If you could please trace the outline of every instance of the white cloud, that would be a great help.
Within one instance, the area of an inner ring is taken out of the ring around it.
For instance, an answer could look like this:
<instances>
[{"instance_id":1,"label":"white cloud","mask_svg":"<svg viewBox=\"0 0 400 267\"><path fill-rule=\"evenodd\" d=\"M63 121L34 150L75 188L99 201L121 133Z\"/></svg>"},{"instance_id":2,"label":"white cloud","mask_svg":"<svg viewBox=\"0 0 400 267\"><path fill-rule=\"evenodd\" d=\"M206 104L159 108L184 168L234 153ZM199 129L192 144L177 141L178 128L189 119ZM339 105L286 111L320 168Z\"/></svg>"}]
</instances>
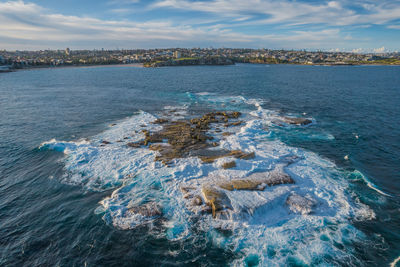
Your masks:
<instances>
[{"instance_id":1,"label":"white cloud","mask_svg":"<svg viewBox=\"0 0 400 267\"><path fill-rule=\"evenodd\" d=\"M373 52L376 53L382 53L386 52L386 50L384 46L381 46L383 47L373 49Z\"/></svg>"},{"instance_id":2,"label":"white cloud","mask_svg":"<svg viewBox=\"0 0 400 267\"><path fill-rule=\"evenodd\" d=\"M238 33L226 28L225 25L215 24L211 26L197 26L185 24L175 24L170 21L156 21L140 22L109 20L102 20L90 17L68 16L61 14L53 14L44 8L37 5L20 1L0 3L0 39L7 40L0 49L32 49L42 45L42 48L58 48L66 46L81 48L92 48L101 45L117 47L150 47L214 45L228 45L238 47L271 47L296 48L311 47L318 48L329 43L339 40L340 31L336 29L317 31L295 31L288 34L275 34L263 35ZM245 20L249 17L239 17L238 20Z\"/></svg>"},{"instance_id":3,"label":"white cloud","mask_svg":"<svg viewBox=\"0 0 400 267\"><path fill-rule=\"evenodd\" d=\"M226 0L198 1L192 2L188 0L161 0L151 5L151 8L169 8L199 11L218 14L220 16L231 17L240 15L257 14L264 16L265 18L253 22L253 24L277 24L281 23L289 25L319 24L336 25L378 24L384 24L394 20L400 19L400 3L397 1L390 2L390 1L369 2L368 4L355 2L353 4L368 11L363 13L358 13L352 9L346 7L346 0L332 1L321 3L310 3L285 0L281 1L269 0Z\"/></svg>"},{"instance_id":4,"label":"white cloud","mask_svg":"<svg viewBox=\"0 0 400 267\"><path fill-rule=\"evenodd\" d=\"M199 9L217 14L217 8L221 9L225 12L224 19L219 19L215 16L203 18L154 20L139 22L123 20L102 20L97 18L80 16L70 16L54 13L36 4L19 1L0 2L0 49L33 49L70 47L74 49L85 48L131 48L211 46L250 47L260 47L294 49L319 49L329 47L348 47L350 42L357 42L349 33L342 33L340 27L332 26L327 29L320 27L302 27L306 30L267 31L253 34L240 32L236 26L253 25L260 23L275 23L281 21L290 21L295 26L297 16L304 17L304 22L320 21L323 14L331 16L340 10L347 14L343 9L343 4L338 1L332 1L317 6L296 2L277 2L257 0L251 0L247 2L236 0L216 0L209 2L197 1L193 3L195 7L189 7L186 0L166 0L151 6L175 6L179 4L183 8ZM267 15L264 20L252 21L255 16L255 10L261 10ZM309 16L317 12L324 13L317 16ZM265 9L259 9L258 3ZM234 24L227 23L230 19Z\"/></svg>"},{"instance_id":5,"label":"white cloud","mask_svg":"<svg viewBox=\"0 0 400 267\"><path fill-rule=\"evenodd\" d=\"M357 49L353 49L352 52L355 53L360 53L364 52L364 49L362 48L355 48Z\"/></svg>"}]
</instances>

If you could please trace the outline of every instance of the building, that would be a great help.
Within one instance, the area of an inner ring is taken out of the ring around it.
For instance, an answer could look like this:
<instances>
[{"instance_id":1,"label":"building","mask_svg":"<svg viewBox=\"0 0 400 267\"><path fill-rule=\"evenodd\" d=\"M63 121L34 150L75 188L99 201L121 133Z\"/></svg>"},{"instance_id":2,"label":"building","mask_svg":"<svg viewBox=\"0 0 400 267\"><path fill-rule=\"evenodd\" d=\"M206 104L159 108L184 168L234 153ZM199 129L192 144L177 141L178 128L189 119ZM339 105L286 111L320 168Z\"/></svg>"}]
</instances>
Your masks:
<instances>
[{"instance_id":1,"label":"building","mask_svg":"<svg viewBox=\"0 0 400 267\"><path fill-rule=\"evenodd\" d=\"M174 57L177 59L181 58L181 54L180 51L175 51L174 53Z\"/></svg>"},{"instance_id":2,"label":"building","mask_svg":"<svg viewBox=\"0 0 400 267\"><path fill-rule=\"evenodd\" d=\"M71 52L69 48L67 48L65 49L65 53L68 57L69 56Z\"/></svg>"},{"instance_id":3,"label":"building","mask_svg":"<svg viewBox=\"0 0 400 267\"><path fill-rule=\"evenodd\" d=\"M5 63L5 59L0 55L0 64L4 64Z\"/></svg>"}]
</instances>

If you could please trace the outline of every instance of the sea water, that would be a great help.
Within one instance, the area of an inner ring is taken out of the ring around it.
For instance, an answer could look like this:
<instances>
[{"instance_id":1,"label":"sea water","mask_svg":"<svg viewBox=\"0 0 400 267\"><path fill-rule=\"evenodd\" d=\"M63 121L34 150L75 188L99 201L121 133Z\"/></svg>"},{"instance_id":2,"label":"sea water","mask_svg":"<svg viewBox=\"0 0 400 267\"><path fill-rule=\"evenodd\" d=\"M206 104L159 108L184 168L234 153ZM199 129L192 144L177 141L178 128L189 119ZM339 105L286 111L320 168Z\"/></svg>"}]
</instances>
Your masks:
<instances>
[{"instance_id":1,"label":"sea water","mask_svg":"<svg viewBox=\"0 0 400 267\"><path fill-rule=\"evenodd\" d=\"M242 266L319 265L323 266L338 265L368 266L383 262L392 263L399 255L399 138L399 67L333 67L238 65L221 67L187 67L156 69L128 68L53 69L15 72L1 76L2 107L1 197L2 251L0 263L7 265L19 264L40 265L56 264L65 265L233 265ZM221 149L256 153L253 159L236 161L236 167L226 170L220 166L234 158L221 158L207 165L196 157L176 159L170 167L154 160L157 153L145 147L131 148L126 143L144 140L143 130L158 131L163 127L152 122L158 118L181 120L200 116L211 111L240 111L243 124L228 129L232 134L226 137L211 131ZM191 208L180 188L189 186L200 194L202 184L216 184L219 180L269 174L275 171L285 171L296 183L269 187L261 191L227 191L233 209L228 218L213 218L211 214L198 213ZM288 197L295 193L313 202L312 212L294 213L287 204ZM162 216L143 216L129 210L147 203L158 203ZM303 126L283 123L286 116L309 118L313 123Z\"/></svg>"}]
</instances>

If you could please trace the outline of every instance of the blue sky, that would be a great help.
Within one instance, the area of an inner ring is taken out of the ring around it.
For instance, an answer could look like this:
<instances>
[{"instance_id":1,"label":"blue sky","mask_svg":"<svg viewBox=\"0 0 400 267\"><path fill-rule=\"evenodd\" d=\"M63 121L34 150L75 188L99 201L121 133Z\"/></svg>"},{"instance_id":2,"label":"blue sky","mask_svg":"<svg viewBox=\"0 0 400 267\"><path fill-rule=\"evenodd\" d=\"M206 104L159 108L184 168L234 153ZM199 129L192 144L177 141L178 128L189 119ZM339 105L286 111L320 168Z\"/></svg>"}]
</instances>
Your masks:
<instances>
[{"instance_id":1,"label":"blue sky","mask_svg":"<svg viewBox=\"0 0 400 267\"><path fill-rule=\"evenodd\" d=\"M0 1L0 49L14 50L19 49L35 50L40 49L61 49L67 47L74 49L156 48L179 47L244 47L253 48L327 50L366 52L400 51L400 0L388 1L384 0L376 1L367 0L297 1L285 0L281 1L269 0L161 0L150 1L140 0L51 0Z\"/></svg>"}]
</instances>

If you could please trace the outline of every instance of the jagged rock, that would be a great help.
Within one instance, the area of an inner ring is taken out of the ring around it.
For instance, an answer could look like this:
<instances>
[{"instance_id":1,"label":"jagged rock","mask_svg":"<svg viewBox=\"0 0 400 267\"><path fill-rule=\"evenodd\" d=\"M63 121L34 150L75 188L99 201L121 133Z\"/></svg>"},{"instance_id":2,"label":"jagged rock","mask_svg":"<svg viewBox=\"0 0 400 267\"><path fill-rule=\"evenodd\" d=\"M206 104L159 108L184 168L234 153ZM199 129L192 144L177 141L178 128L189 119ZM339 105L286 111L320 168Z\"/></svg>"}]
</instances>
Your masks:
<instances>
[{"instance_id":1,"label":"jagged rock","mask_svg":"<svg viewBox=\"0 0 400 267\"><path fill-rule=\"evenodd\" d=\"M222 164L222 168L227 169L233 168L237 166L236 165L235 161L229 161L231 162L227 162Z\"/></svg>"},{"instance_id":2,"label":"jagged rock","mask_svg":"<svg viewBox=\"0 0 400 267\"><path fill-rule=\"evenodd\" d=\"M255 152L250 152L252 153L244 153L241 155L236 158L242 159L246 159L245 160L251 159L255 157Z\"/></svg>"},{"instance_id":3,"label":"jagged rock","mask_svg":"<svg viewBox=\"0 0 400 267\"><path fill-rule=\"evenodd\" d=\"M241 115L240 112L233 112L231 113L218 111L205 114L205 115L199 118L194 118L189 121L175 121L169 122L164 119L159 119L154 122L165 124L162 130L157 132L151 133L147 130L141 130L145 136L143 143L144 146L150 145L151 150L157 151L161 154L156 157L155 161L160 161L168 165L173 159L191 156L195 156L209 147L215 147L219 145L217 142L208 142L208 140L212 140L214 138L206 134L212 123L225 123L231 118L237 118ZM225 156L234 156L238 158L243 155L246 158L246 153L228 152L221 151L221 155L215 156L202 155L204 162L212 162L217 158ZM169 147L157 144L167 141L169 145ZM209 159L205 159L205 157L209 157Z\"/></svg>"},{"instance_id":4,"label":"jagged rock","mask_svg":"<svg viewBox=\"0 0 400 267\"><path fill-rule=\"evenodd\" d=\"M225 157L230 157L230 156L234 157L238 159L250 159L255 157L255 153L254 152L248 153L238 150L235 150L231 151L220 151L220 153L218 154L207 156L200 156L200 158L203 162L204 163L211 163L220 158Z\"/></svg>"},{"instance_id":5,"label":"jagged rock","mask_svg":"<svg viewBox=\"0 0 400 267\"><path fill-rule=\"evenodd\" d=\"M315 200L310 199L299 195L295 193L293 193L287 198L286 203L289 207L290 210L295 213L299 213L303 215L306 215L311 213L313 208L315 205Z\"/></svg>"},{"instance_id":6,"label":"jagged rock","mask_svg":"<svg viewBox=\"0 0 400 267\"><path fill-rule=\"evenodd\" d=\"M285 172L276 170L266 173L257 173L241 179L234 179L223 181L217 184L221 188L231 191L236 190L258 190L263 191L266 186L271 186L283 184L295 184L294 180L287 174Z\"/></svg>"},{"instance_id":7,"label":"jagged rock","mask_svg":"<svg viewBox=\"0 0 400 267\"><path fill-rule=\"evenodd\" d=\"M199 196L195 196L192 201L192 204L196 206L199 206L203 204L203 201L201 197Z\"/></svg>"},{"instance_id":8,"label":"jagged rock","mask_svg":"<svg viewBox=\"0 0 400 267\"><path fill-rule=\"evenodd\" d=\"M146 217L150 217L161 216L162 214L162 210L160 205L154 202L150 202L143 205L135 207L129 208L129 212L135 214L139 214Z\"/></svg>"},{"instance_id":9,"label":"jagged rock","mask_svg":"<svg viewBox=\"0 0 400 267\"><path fill-rule=\"evenodd\" d=\"M134 148L138 148L144 145L144 144L143 142L139 142L133 143L135 142L129 142L131 143L127 143L127 146Z\"/></svg>"},{"instance_id":10,"label":"jagged rock","mask_svg":"<svg viewBox=\"0 0 400 267\"><path fill-rule=\"evenodd\" d=\"M276 166L274 170L267 172L262 172L254 173L244 178L230 179L219 177L209 177L212 179L206 179L207 182L197 187L197 183L194 184L190 183L180 187L186 202L188 209L197 214L198 213L206 212L211 213L214 219L227 220L232 216L233 208L229 195L236 194L235 192L229 193L227 191L244 190L254 190L263 191L268 186L275 186L285 184L293 184L296 182L283 170L289 163L284 163ZM296 198L288 199L288 203L296 203L300 202ZM254 211L248 211L250 215ZM199 196L199 191L201 191L201 196Z\"/></svg>"},{"instance_id":11,"label":"jagged rock","mask_svg":"<svg viewBox=\"0 0 400 267\"><path fill-rule=\"evenodd\" d=\"M216 215L216 211L217 212L224 209L232 209L231 202L229 198L226 194L225 192L210 185L204 185L202 188L202 193L204 197L206 204L211 207L212 215L215 219Z\"/></svg>"},{"instance_id":12,"label":"jagged rock","mask_svg":"<svg viewBox=\"0 0 400 267\"><path fill-rule=\"evenodd\" d=\"M307 125L312 123L313 122L309 119L305 118L296 118L288 117L284 117L284 121L287 123L295 125L303 125L301 126Z\"/></svg>"},{"instance_id":13,"label":"jagged rock","mask_svg":"<svg viewBox=\"0 0 400 267\"><path fill-rule=\"evenodd\" d=\"M155 124L163 124L168 122L169 120L168 119L160 118L158 119L157 119L152 123Z\"/></svg>"},{"instance_id":14,"label":"jagged rock","mask_svg":"<svg viewBox=\"0 0 400 267\"><path fill-rule=\"evenodd\" d=\"M238 121L236 122L228 123L224 125L225 127L234 126L238 126L244 123L243 121Z\"/></svg>"}]
</instances>

